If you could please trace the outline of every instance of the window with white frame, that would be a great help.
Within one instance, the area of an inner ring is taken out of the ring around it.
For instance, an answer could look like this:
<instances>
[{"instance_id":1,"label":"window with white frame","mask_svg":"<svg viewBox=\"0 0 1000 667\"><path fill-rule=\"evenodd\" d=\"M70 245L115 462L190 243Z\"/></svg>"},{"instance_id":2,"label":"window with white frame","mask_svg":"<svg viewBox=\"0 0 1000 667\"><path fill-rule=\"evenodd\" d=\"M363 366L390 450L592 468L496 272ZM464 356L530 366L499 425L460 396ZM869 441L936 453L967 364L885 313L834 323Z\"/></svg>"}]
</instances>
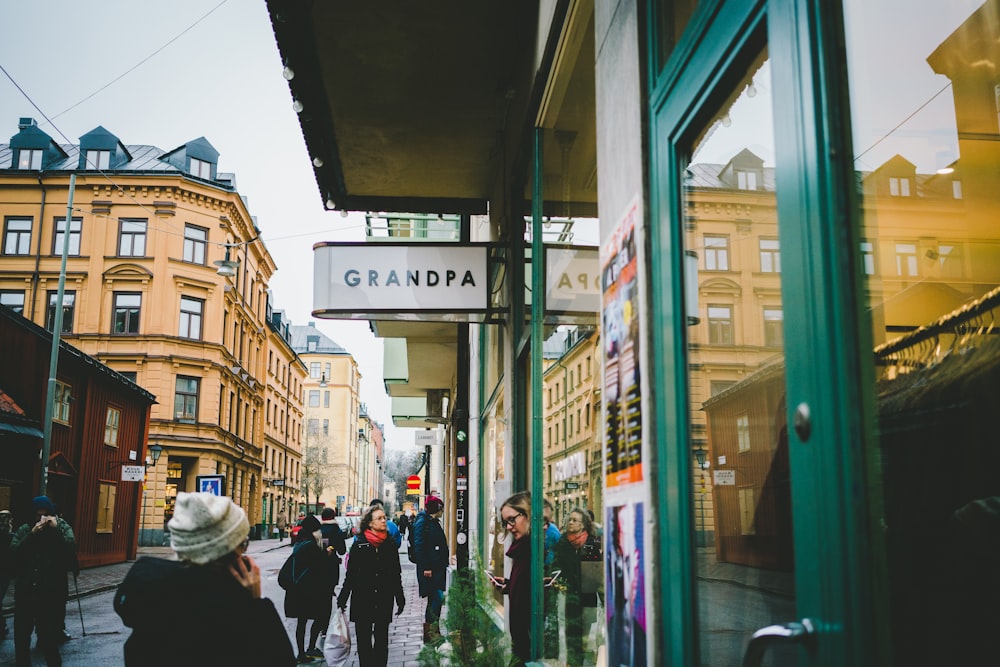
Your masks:
<instances>
[{"instance_id":1,"label":"window with white frame","mask_svg":"<svg viewBox=\"0 0 1000 667\"><path fill-rule=\"evenodd\" d=\"M709 305L707 308L709 335L709 343L719 345L729 345L733 344L733 325L732 306L726 305Z\"/></svg>"},{"instance_id":2,"label":"window with white frame","mask_svg":"<svg viewBox=\"0 0 1000 667\"><path fill-rule=\"evenodd\" d=\"M737 171L737 187L741 190L758 190L758 174L754 171Z\"/></svg>"},{"instance_id":3,"label":"window with white frame","mask_svg":"<svg viewBox=\"0 0 1000 667\"><path fill-rule=\"evenodd\" d=\"M87 150L85 156L85 161L84 170L109 170L111 153L109 150Z\"/></svg>"},{"instance_id":4,"label":"window with white frame","mask_svg":"<svg viewBox=\"0 0 1000 667\"><path fill-rule=\"evenodd\" d=\"M118 440L121 418L121 410L113 407L108 407L107 412L104 439L104 444L109 446L118 447Z\"/></svg>"},{"instance_id":5,"label":"window with white frame","mask_svg":"<svg viewBox=\"0 0 1000 667\"><path fill-rule=\"evenodd\" d=\"M763 309L764 337L764 346L776 348L783 346L783 309L771 307Z\"/></svg>"},{"instance_id":6,"label":"window with white frame","mask_svg":"<svg viewBox=\"0 0 1000 667\"><path fill-rule=\"evenodd\" d=\"M321 366L320 362L310 362L310 379L320 379L321 375Z\"/></svg>"},{"instance_id":7,"label":"window with white frame","mask_svg":"<svg viewBox=\"0 0 1000 667\"><path fill-rule=\"evenodd\" d=\"M70 420L70 405L72 398L71 393L72 389L71 386L60 381L56 381L54 403L53 420L59 422L68 424Z\"/></svg>"},{"instance_id":8,"label":"window with white frame","mask_svg":"<svg viewBox=\"0 0 1000 667\"><path fill-rule=\"evenodd\" d=\"M3 255L29 255L30 251L33 222L32 218L12 218L6 218L4 236Z\"/></svg>"},{"instance_id":9,"label":"window with white frame","mask_svg":"<svg viewBox=\"0 0 1000 667\"><path fill-rule=\"evenodd\" d=\"M910 182L909 178L889 177L889 188L891 196L900 197L910 197Z\"/></svg>"},{"instance_id":10,"label":"window with white frame","mask_svg":"<svg viewBox=\"0 0 1000 667\"><path fill-rule=\"evenodd\" d=\"M309 390L308 399L308 407L320 407L320 392L317 390Z\"/></svg>"},{"instance_id":11,"label":"window with white frame","mask_svg":"<svg viewBox=\"0 0 1000 667\"><path fill-rule=\"evenodd\" d=\"M743 413L737 416L736 421L737 436L738 452L745 452L750 451L750 439L749 418L747 413Z\"/></svg>"},{"instance_id":12,"label":"window with white frame","mask_svg":"<svg viewBox=\"0 0 1000 667\"><path fill-rule=\"evenodd\" d=\"M720 236L704 235L705 259L705 271L729 271L728 253L729 241L728 236Z\"/></svg>"},{"instance_id":13,"label":"window with white frame","mask_svg":"<svg viewBox=\"0 0 1000 667\"><path fill-rule=\"evenodd\" d=\"M29 170L41 170L43 161L43 157L44 151L40 149L25 149L23 148L19 150L18 163L18 169Z\"/></svg>"},{"instance_id":14,"label":"window with white frame","mask_svg":"<svg viewBox=\"0 0 1000 667\"><path fill-rule=\"evenodd\" d=\"M779 239L765 239L763 238L759 240L760 264L761 272L766 273L781 273L780 250Z\"/></svg>"}]
</instances>

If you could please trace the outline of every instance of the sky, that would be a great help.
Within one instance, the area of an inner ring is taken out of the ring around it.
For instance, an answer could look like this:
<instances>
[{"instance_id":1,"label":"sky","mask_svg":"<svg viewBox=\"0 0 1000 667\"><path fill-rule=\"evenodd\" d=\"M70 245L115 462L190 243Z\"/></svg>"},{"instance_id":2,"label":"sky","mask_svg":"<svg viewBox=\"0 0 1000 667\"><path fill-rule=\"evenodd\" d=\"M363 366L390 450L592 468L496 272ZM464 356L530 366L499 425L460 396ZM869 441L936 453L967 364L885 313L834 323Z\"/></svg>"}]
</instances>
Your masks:
<instances>
[{"instance_id":1,"label":"sky","mask_svg":"<svg viewBox=\"0 0 1000 667\"><path fill-rule=\"evenodd\" d=\"M385 426L387 447L400 448L413 444L413 430L392 427L390 404L382 383L382 347L365 322L322 320L312 317L312 245L320 241L363 241L364 214L324 211L279 57L264 0L172 0L166 4L115 0L34 0L23 3L0 2L0 24L5 28L0 51L0 119L0 141L6 143L17 131L18 118L31 117L59 143L79 143L79 137L100 124L126 144L149 144L167 151L203 136L220 152L218 171L235 173L237 190L245 198L278 269L270 283L275 308L282 310L295 326L312 323L355 356L362 374L361 397L372 417Z\"/></svg>"}]
</instances>

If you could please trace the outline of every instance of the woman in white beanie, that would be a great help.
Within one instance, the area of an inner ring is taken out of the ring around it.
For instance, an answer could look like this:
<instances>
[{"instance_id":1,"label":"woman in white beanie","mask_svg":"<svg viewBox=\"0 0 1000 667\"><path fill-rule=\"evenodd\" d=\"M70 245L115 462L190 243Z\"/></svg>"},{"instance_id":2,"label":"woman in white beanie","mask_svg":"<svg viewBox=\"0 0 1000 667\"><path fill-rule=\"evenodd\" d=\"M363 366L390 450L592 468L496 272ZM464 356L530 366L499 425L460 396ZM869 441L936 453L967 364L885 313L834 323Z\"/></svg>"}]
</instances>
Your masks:
<instances>
[{"instance_id":1,"label":"woman in white beanie","mask_svg":"<svg viewBox=\"0 0 1000 667\"><path fill-rule=\"evenodd\" d=\"M248 541L249 525L245 512L228 498L209 493L178 493L174 515L168 525L177 561L144 556L135 563L118 589L114 601L115 610L133 631L124 648L125 666L150 666L187 664L295 665L295 657L281 618L269 599L261 597L260 571L256 563L244 554Z\"/></svg>"}]
</instances>

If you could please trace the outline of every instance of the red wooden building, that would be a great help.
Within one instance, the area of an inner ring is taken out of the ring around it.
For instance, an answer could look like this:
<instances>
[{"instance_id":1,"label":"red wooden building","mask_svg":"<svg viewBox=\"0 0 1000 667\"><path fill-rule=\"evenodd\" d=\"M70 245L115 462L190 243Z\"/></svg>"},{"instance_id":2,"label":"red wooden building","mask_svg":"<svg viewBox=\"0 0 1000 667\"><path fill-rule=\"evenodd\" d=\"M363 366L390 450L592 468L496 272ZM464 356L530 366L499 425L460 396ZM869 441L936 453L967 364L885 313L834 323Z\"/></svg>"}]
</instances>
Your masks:
<instances>
[{"instance_id":1,"label":"red wooden building","mask_svg":"<svg viewBox=\"0 0 1000 667\"><path fill-rule=\"evenodd\" d=\"M62 341L57 364L55 402L46 492L76 532L78 558L82 567L119 562L136 558L142 481L123 481L123 465L143 467L146 458L150 408L156 397L124 376ZM0 307L0 509L10 508L17 524L32 519L31 500L40 488L45 398L48 382L52 335L7 307Z\"/></svg>"}]
</instances>

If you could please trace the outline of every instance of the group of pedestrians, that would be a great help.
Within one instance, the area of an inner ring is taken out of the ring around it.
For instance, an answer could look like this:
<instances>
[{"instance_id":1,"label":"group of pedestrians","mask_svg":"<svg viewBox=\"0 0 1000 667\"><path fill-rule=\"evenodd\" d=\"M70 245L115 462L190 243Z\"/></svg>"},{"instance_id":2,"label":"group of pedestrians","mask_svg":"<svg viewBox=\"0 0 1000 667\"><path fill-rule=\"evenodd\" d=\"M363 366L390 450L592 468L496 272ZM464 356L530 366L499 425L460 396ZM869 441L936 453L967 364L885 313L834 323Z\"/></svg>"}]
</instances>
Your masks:
<instances>
[{"instance_id":1,"label":"group of pedestrians","mask_svg":"<svg viewBox=\"0 0 1000 667\"><path fill-rule=\"evenodd\" d=\"M124 646L124 662L127 667L190 664L294 665L323 659L318 638L327 633L334 602L342 612L350 614L360 667L385 667L388 658L390 622L405 609L399 550L405 532L411 532L411 560L415 562L421 598L427 598L423 641L434 642L441 638L439 626L449 551L440 520L445 505L439 497L427 496L424 510L400 527L388 517L381 501L376 500L364 511L348 554L345 538L332 509L304 519L292 552L279 572L278 583L285 590L284 616L297 619L294 648L276 606L261 593L261 568L247 553L250 529L245 511L223 495L181 492L177 496L174 513L168 524L174 558L139 557L115 592L113 608L132 631ZM13 531L10 512L0 510L0 603L13 577L16 593L14 626L16 667L29 667L31 633L38 632L38 646L50 667L62 664L59 649L68 594L67 573L77 573L74 533L46 496L33 499L36 518ZM342 560L346 557L346 573L338 595ZM5 636L8 632L5 622L0 631Z\"/></svg>"}]
</instances>

